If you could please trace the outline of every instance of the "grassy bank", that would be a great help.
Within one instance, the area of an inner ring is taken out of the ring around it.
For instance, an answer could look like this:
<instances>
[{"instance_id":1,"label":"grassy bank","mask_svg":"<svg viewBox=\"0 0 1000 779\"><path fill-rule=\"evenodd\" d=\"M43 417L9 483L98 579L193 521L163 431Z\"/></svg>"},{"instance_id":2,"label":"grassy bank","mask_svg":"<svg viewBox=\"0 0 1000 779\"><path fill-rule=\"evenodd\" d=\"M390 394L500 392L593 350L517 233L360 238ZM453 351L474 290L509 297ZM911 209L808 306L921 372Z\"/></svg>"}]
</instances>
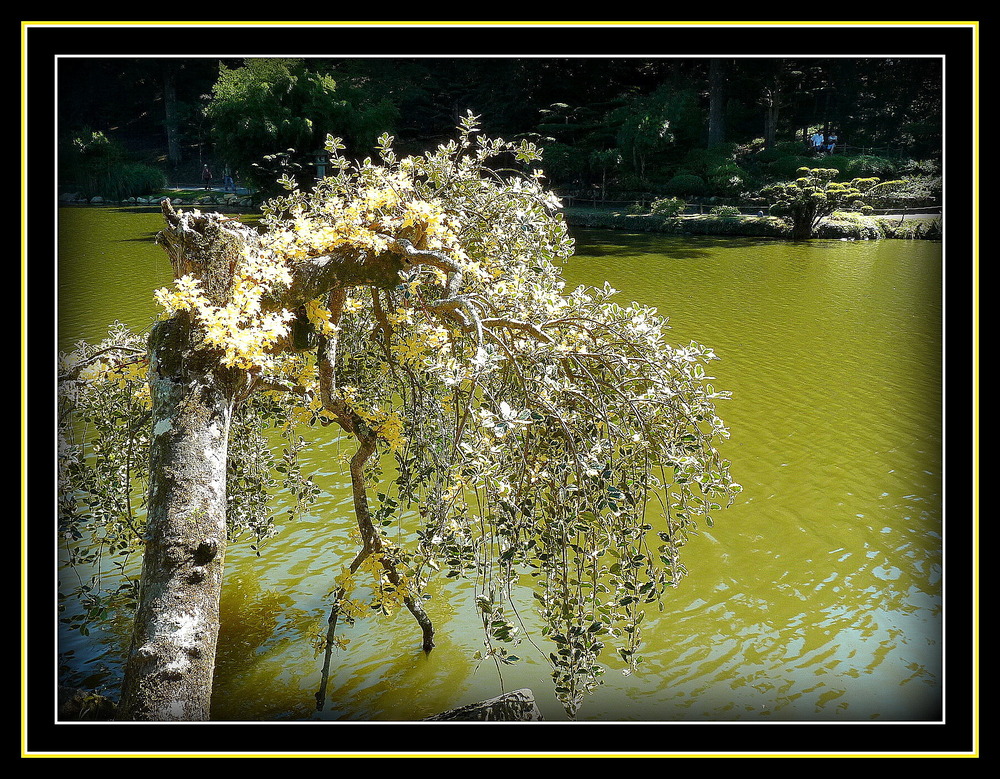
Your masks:
<instances>
[{"instance_id":1,"label":"grassy bank","mask_svg":"<svg viewBox=\"0 0 1000 779\"><path fill-rule=\"evenodd\" d=\"M786 238L791 234L791 225L779 217L746 215L724 216L705 214L666 216L647 214L638 215L597 209L570 207L564 213L569 224L574 226L625 230L635 232L654 232L678 235L707 235ZM843 212L823 220L815 234L815 238L866 240L889 239L918 239L941 240L941 218L901 218L897 216L870 216Z\"/></svg>"}]
</instances>

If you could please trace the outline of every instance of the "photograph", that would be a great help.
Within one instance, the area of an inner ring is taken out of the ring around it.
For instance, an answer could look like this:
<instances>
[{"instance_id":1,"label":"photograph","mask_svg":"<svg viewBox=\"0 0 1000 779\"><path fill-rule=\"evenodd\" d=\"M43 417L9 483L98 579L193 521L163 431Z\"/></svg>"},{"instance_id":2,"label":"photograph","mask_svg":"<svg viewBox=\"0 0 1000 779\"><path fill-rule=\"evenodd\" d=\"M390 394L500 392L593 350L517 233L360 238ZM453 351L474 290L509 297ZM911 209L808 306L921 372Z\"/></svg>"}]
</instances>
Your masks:
<instances>
[{"instance_id":1,"label":"photograph","mask_svg":"<svg viewBox=\"0 0 1000 779\"><path fill-rule=\"evenodd\" d=\"M748 758L978 757L978 22L22 22L21 757Z\"/></svg>"}]
</instances>

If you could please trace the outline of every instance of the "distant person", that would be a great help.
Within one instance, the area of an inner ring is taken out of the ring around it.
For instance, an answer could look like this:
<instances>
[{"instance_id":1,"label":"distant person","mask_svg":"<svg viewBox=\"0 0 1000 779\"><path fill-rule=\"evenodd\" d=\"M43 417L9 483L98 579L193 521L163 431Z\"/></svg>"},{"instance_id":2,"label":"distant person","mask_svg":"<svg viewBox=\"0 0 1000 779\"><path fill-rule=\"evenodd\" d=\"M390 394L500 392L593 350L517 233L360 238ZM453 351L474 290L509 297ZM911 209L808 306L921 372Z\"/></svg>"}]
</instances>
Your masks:
<instances>
[{"instance_id":1,"label":"distant person","mask_svg":"<svg viewBox=\"0 0 1000 779\"><path fill-rule=\"evenodd\" d=\"M213 177L212 172L207 164L203 166L202 175L203 185L206 190L211 190Z\"/></svg>"},{"instance_id":2,"label":"distant person","mask_svg":"<svg viewBox=\"0 0 1000 779\"><path fill-rule=\"evenodd\" d=\"M838 136L836 134L832 134L828 137L826 146L828 153L832 154L837 144L838 140Z\"/></svg>"},{"instance_id":3,"label":"distant person","mask_svg":"<svg viewBox=\"0 0 1000 779\"><path fill-rule=\"evenodd\" d=\"M824 138L823 134L818 131L811 136L812 147L816 151L822 151L824 144Z\"/></svg>"},{"instance_id":4,"label":"distant person","mask_svg":"<svg viewBox=\"0 0 1000 779\"><path fill-rule=\"evenodd\" d=\"M229 193L231 192L235 193L235 187L233 179L231 175L227 172L224 176L223 183L225 192Z\"/></svg>"}]
</instances>

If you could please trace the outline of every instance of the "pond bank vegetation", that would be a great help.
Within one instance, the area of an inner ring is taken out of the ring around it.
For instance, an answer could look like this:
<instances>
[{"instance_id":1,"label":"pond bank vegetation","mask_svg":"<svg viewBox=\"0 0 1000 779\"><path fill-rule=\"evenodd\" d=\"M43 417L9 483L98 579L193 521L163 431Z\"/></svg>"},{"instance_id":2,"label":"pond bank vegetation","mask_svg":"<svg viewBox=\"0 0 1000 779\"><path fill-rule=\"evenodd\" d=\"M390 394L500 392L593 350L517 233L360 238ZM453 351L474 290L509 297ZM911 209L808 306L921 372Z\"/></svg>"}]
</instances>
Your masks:
<instances>
[{"instance_id":1,"label":"pond bank vegetation","mask_svg":"<svg viewBox=\"0 0 1000 779\"><path fill-rule=\"evenodd\" d=\"M564 213L571 226L684 235L708 235L787 238L791 236L791 223L781 218L764 214L753 215L737 214L681 214L677 215L639 214L580 207L567 207ZM940 240L942 236L942 218L938 216L907 217L899 215L867 215L851 212L836 212L819 224L813 237L825 239L867 240L890 239L917 239Z\"/></svg>"}]
</instances>

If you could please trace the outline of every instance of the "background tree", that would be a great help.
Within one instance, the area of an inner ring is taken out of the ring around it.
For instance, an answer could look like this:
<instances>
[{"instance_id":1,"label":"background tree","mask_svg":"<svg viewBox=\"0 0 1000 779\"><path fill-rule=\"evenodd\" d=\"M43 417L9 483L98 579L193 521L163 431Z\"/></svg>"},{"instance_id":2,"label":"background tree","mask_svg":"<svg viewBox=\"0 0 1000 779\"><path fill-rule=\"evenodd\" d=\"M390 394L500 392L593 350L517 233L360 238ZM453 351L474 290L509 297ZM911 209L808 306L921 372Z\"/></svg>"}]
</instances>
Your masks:
<instances>
[{"instance_id":1,"label":"background tree","mask_svg":"<svg viewBox=\"0 0 1000 779\"><path fill-rule=\"evenodd\" d=\"M698 105L696 93L692 90L679 90L666 86L662 86L652 93L632 100L615 114L619 125L616 141L624 159L629 161L636 176L643 181L647 176L647 166L658 160L662 162L662 156L672 145L677 144L683 148L690 148L701 140L703 125L703 117Z\"/></svg>"},{"instance_id":2,"label":"background tree","mask_svg":"<svg viewBox=\"0 0 1000 779\"><path fill-rule=\"evenodd\" d=\"M713 58L710 63L709 88L709 97L708 148L714 148L726 142L726 109L728 98L729 77L731 66L731 61L723 58Z\"/></svg>"},{"instance_id":3,"label":"background tree","mask_svg":"<svg viewBox=\"0 0 1000 779\"><path fill-rule=\"evenodd\" d=\"M240 531L267 533L266 490L253 449L266 422L296 440L302 426L335 424L356 444L349 465L361 548L338 578L330 641L339 615L362 613L353 588L362 574L374 578L373 610L409 609L420 627L424 649L434 646L433 627L420 605L424 582L436 571L474 580L490 658L498 664L515 662L519 625L510 603L511 587L530 580L541 612L557 696L572 715L601 675L600 657L609 643L634 666L644 605L656 602L686 574L678 553L699 518L707 521L739 491L715 445L729 434L714 407L720 398L704 368L717 357L706 346L668 346L664 320L649 308L616 304L612 288L565 290L558 271L573 249L555 201L536 176L496 167L498 161L537 162L535 147L480 137L470 117L456 140L420 157L397 157L387 136L380 141L378 159L350 165L333 138L327 145L339 172L306 191L287 179L288 193L268 204L258 231L216 214L163 212L168 224L158 239L171 258L176 283L156 294L165 311L143 351L124 329L66 359L62 387L62 522L73 533L97 515L143 545L143 574L120 706L123 719L207 719L218 628L218 605L227 540ZM145 524L133 507L136 476L147 479ZM100 419L95 438L80 438L79 420ZM407 533L388 535L382 524L410 521ZM299 497L309 499L308 479L290 480ZM148 469L134 466L148 448Z\"/></svg>"},{"instance_id":4,"label":"background tree","mask_svg":"<svg viewBox=\"0 0 1000 779\"><path fill-rule=\"evenodd\" d=\"M59 150L60 175L64 181L72 181L77 191L87 197L98 196L115 199L147 195L162 189L167 181L161 169L140 161L119 143L101 132L84 130L61 139Z\"/></svg>"},{"instance_id":5,"label":"background tree","mask_svg":"<svg viewBox=\"0 0 1000 779\"><path fill-rule=\"evenodd\" d=\"M771 215L787 217L792 223L792 238L797 239L806 239L812 236L819 223L837 210L863 210L874 195L884 193L899 182L885 182L880 185L879 178L856 178L847 183L834 181L839 174L837 169L811 168L803 167L798 170L799 175L795 181L771 185L761 190L761 195L769 201Z\"/></svg>"},{"instance_id":6,"label":"background tree","mask_svg":"<svg viewBox=\"0 0 1000 779\"><path fill-rule=\"evenodd\" d=\"M162 61L147 59L67 60L59 75L59 110L64 132L99 131L147 164L164 165L175 182L188 183L198 170L183 164L201 154L218 154L215 167L229 167L248 177L265 156L294 151L295 165L307 166L329 132L344 138L347 157L364 156L382 132L392 132L401 153L416 154L447 140L461 112L472 106L489 133L562 150L563 165L551 165L550 186L579 192L598 181L579 160L618 147L624 167L612 177L618 190L611 199L643 187L657 195L673 176L692 172L706 180L706 195L731 196L757 190L757 185L733 192L731 175L714 177L726 186L716 192L709 172L684 170L684 159L693 151L718 148L723 121L726 141L738 150L732 162L745 169L754 165L753 178L783 181L795 168L773 171L754 156L763 144L773 151L795 143L803 153L803 133L836 130L849 152L892 157L898 165L925 164L941 155L941 64L930 58L736 58L727 61L726 78L708 59L522 58L375 58L286 60L246 58L219 60L174 59L166 70ZM668 105L672 142L649 148L651 122ZM262 188L274 181L262 175L254 183Z\"/></svg>"},{"instance_id":7,"label":"background tree","mask_svg":"<svg viewBox=\"0 0 1000 779\"><path fill-rule=\"evenodd\" d=\"M220 63L218 79L212 89L212 97L206 108L206 115L210 123L218 160L259 187L268 182L255 180L251 165L267 155L292 149L309 154L320 147L316 132L327 132L316 128L317 120L321 123L337 100L333 80L313 80L300 60L252 59L233 69ZM311 115L305 110L308 105L320 104L325 101L313 99L313 90L319 91L327 104L322 117Z\"/></svg>"}]
</instances>

